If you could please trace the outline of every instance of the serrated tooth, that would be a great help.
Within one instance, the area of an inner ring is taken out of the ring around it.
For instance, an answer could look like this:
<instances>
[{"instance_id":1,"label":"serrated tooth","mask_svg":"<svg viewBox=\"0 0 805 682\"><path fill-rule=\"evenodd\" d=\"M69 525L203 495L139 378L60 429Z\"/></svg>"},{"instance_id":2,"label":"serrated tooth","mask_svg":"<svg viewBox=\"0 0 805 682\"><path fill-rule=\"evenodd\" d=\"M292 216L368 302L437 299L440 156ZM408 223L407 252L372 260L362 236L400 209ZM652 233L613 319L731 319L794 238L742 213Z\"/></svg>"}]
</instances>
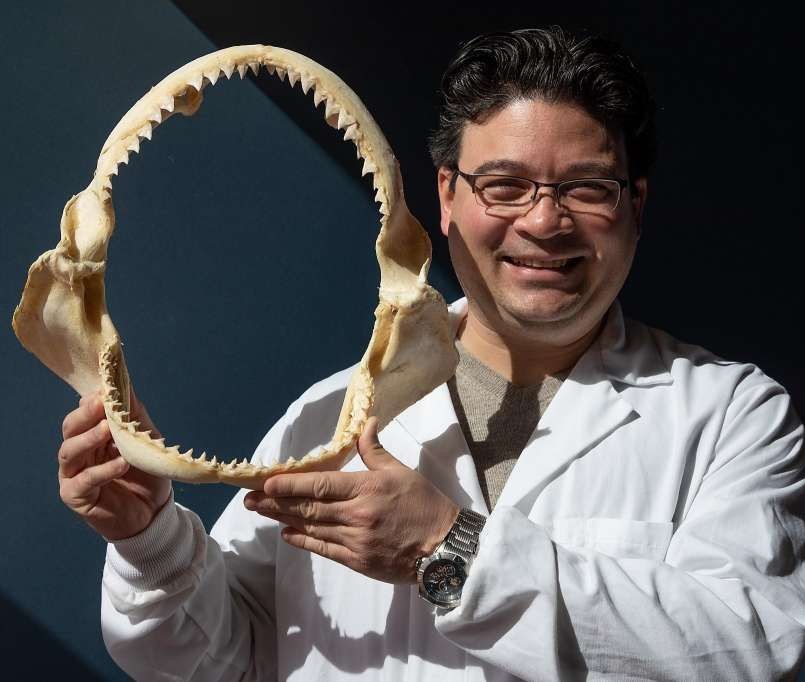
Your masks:
<instances>
[{"instance_id":1,"label":"serrated tooth","mask_svg":"<svg viewBox=\"0 0 805 682\"><path fill-rule=\"evenodd\" d=\"M358 136L358 127L355 122L347 127L343 138L345 141L350 140L356 140Z\"/></svg>"},{"instance_id":2,"label":"serrated tooth","mask_svg":"<svg viewBox=\"0 0 805 682\"><path fill-rule=\"evenodd\" d=\"M362 177L369 173L374 173L377 169L375 165L367 158L364 161L363 167L361 173Z\"/></svg>"},{"instance_id":3,"label":"serrated tooth","mask_svg":"<svg viewBox=\"0 0 805 682\"><path fill-rule=\"evenodd\" d=\"M230 79L234 71L234 64L226 64L221 66L221 70L227 79Z\"/></svg>"},{"instance_id":4,"label":"serrated tooth","mask_svg":"<svg viewBox=\"0 0 805 682\"><path fill-rule=\"evenodd\" d=\"M214 456L209 460L209 464L214 467L217 467L218 465L218 461L216 456Z\"/></svg>"},{"instance_id":5,"label":"serrated tooth","mask_svg":"<svg viewBox=\"0 0 805 682\"><path fill-rule=\"evenodd\" d=\"M375 195L375 202L382 203L380 204L384 203L385 199L385 192L383 192L382 188L378 188Z\"/></svg>"},{"instance_id":6,"label":"serrated tooth","mask_svg":"<svg viewBox=\"0 0 805 682\"><path fill-rule=\"evenodd\" d=\"M108 175L104 180L102 184L102 189L107 190L111 190L112 184L111 179Z\"/></svg>"},{"instance_id":7,"label":"serrated tooth","mask_svg":"<svg viewBox=\"0 0 805 682\"><path fill-rule=\"evenodd\" d=\"M242 80L245 78L246 71L248 67L246 64L238 64L237 69L238 72Z\"/></svg>"},{"instance_id":8,"label":"serrated tooth","mask_svg":"<svg viewBox=\"0 0 805 682\"><path fill-rule=\"evenodd\" d=\"M148 115L148 120L156 124L160 124L162 122L161 113L161 109L156 110L151 112L149 116Z\"/></svg>"},{"instance_id":9,"label":"serrated tooth","mask_svg":"<svg viewBox=\"0 0 805 682\"><path fill-rule=\"evenodd\" d=\"M220 75L220 69L216 68L209 72L210 73L205 73L205 77L212 86L215 85Z\"/></svg>"},{"instance_id":10,"label":"serrated tooth","mask_svg":"<svg viewBox=\"0 0 805 682\"><path fill-rule=\"evenodd\" d=\"M355 123L355 120L346 110L342 109L339 112L337 126L338 129L342 129L346 126L350 126Z\"/></svg>"},{"instance_id":11,"label":"serrated tooth","mask_svg":"<svg viewBox=\"0 0 805 682\"><path fill-rule=\"evenodd\" d=\"M134 153L139 153L140 147L139 143L139 139L135 136L132 141L127 148L130 151Z\"/></svg>"},{"instance_id":12,"label":"serrated tooth","mask_svg":"<svg viewBox=\"0 0 805 682\"><path fill-rule=\"evenodd\" d=\"M340 107L333 99L329 99L326 103L325 110L325 118L329 119L335 114L340 112Z\"/></svg>"},{"instance_id":13,"label":"serrated tooth","mask_svg":"<svg viewBox=\"0 0 805 682\"><path fill-rule=\"evenodd\" d=\"M193 460L191 453L192 453L192 449L191 451L184 453L180 453L177 458L187 462L192 462Z\"/></svg>"},{"instance_id":14,"label":"serrated tooth","mask_svg":"<svg viewBox=\"0 0 805 682\"><path fill-rule=\"evenodd\" d=\"M118 161L118 164L124 164L128 165L129 159L129 152L127 149L126 152L122 155Z\"/></svg>"},{"instance_id":15,"label":"serrated tooth","mask_svg":"<svg viewBox=\"0 0 805 682\"><path fill-rule=\"evenodd\" d=\"M170 112L174 112L174 101L173 97L168 97L160 106L161 109Z\"/></svg>"},{"instance_id":16,"label":"serrated tooth","mask_svg":"<svg viewBox=\"0 0 805 682\"><path fill-rule=\"evenodd\" d=\"M283 82L287 74L287 70L284 68L277 66L275 70L276 72L277 77Z\"/></svg>"},{"instance_id":17,"label":"serrated tooth","mask_svg":"<svg viewBox=\"0 0 805 682\"><path fill-rule=\"evenodd\" d=\"M203 74L200 73L195 75L192 79L188 81L188 85L192 86L196 91L201 91L203 79Z\"/></svg>"},{"instance_id":18,"label":"serrated tooth","mask_svg":"<svg viewBox=\"0 0 805 682\"><path fill-rule=\"evenodd\" d=\"M143 126L137 134L139 138L145 139L152 140L152 129L151 125L147 124Z\"/></svg>"},{"instance_id":19,"label":"serrated tooth","mask_svg":"<svg viewBox=\"0 0 805 682\"><path fill-rule=\"evenodd\" d=\"M254 62L250 62L248 65L249 68L255 76L259 76L260 64L260 63L256 61Z\"/></svg>"},{"instance_id":20,"label":"serrated tooth","mask_svg":"<svg viewBox=\"0 0 805 682\"><path fill-rule=\"evenodd\" d=\"M248 461L245 457L242 462L240 462L237 466L242 469L245 468L247 468L249 465Z\"/></svg>"},{"instance_id":21,"label":"serrated tooth","mask_svg":"<svg viewBox=\"0 0 805 682\"><path fill-rule=\"evenodd\" d=\"M271 63L267 63L263 65L266 70L270 75L274 75L276 71L276 67L272 64Z\"/></svg>"},{"instance_id":22,"label":"serrated tooth","mask_svg":"<svg viewBox=\"0 0 805 682\"><path fill-rule=\"evenodd\" d=\"M153 442L157 444L161 447L164 448L165 441L164 437L159 437L161 438L153 439Z\"/></svg>"},{"instance_id":23,"label":"serrated tooth","mask_svg":"<svg viewBox=\"0 0 805 682\"><path fill-rule=\"evenodd\" d=\"M305 95L307 94L314 83L313 79L305 74L301 74L301 84L302 90Z\"/></svg>"},{"instance_id":24,"label":"serrated tooth","mask_svg":"<svg viewBox=\"0 0 805 682\"><path fill-rule=\"evenodd\" d=\"M314 91L313 99L314 103L314 107L318 107L322 100L324 100L327 98L327 94L322 89L318 89Z\"/></svg>"},{"instance_id":25,"label":"serrated tooth","mask_svg":"<svg viewBox=\"0 0 805 682\"><path fill-rule=\"evenodd\" d=\"M206 463L207 461L206 456L206 452L202 452L200 456L198 457L196 461L200 463Z\"/></svg>"},{"instance_id":26,"label":"serrated tooth","mask_svg":"<svg viewBox=\"0 0 805 682\"><path fill-rule=\"evenodd\" d=\"M379 212L384 216L388 216L390 213L388 206L386 203L381 203L381 205L379 209Z\"/></svg>"},{"instance_id":27,"label":"serrated tooth","mask_svg":"<svg viewBox=\"0 0 805 682\"><path fill-rule=\"evenodd\" d=\"M288 81L291 87L294 87L297 82L298 82L300 74L292 69L288 69L287 74Z\"/></svg>"}]
</instances>

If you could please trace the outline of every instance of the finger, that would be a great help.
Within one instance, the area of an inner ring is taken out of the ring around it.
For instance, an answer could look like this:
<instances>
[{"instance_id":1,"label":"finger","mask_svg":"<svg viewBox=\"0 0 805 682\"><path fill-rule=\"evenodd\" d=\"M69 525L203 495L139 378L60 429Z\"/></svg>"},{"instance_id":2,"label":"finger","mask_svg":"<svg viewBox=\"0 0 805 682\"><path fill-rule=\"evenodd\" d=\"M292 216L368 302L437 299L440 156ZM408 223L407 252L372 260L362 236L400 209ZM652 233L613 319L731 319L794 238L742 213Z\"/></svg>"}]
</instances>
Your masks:
<instances>
[{"instance_id":1,"label":"finger","mask_svg":"<svg viewBox=\"0 0 805 682\"><path fill-rule=\"evenodd\" d=\"M267 479L264 485L264 493L271 497L304 497L320 499L334 499L339 500L350 499L354 494L358 482L355 474L342 472L308 472L310 473L280 474Z\"/></svg>"},{"instance_id":2,"label":"finger","mask_svg":"<svg viewBox=\"0 0 805 682\"><path fill-rule=\"evenodd\" d=\"M107 421L104 419L87 431L67 439L63 442L58 452L59 474L64 477L71 478L90 463L90 459L100 449L111 443L111 434Z\"/></svg>"},{"instance_id":3,"label":"finger","mask_svg":"<svg viewBox=\"0 0 805 682\"><path fill-rule=\"evenodd\" d=\"M78 506L85 500L97 498L97 489L124 475L128 471L130 466L121 456L91 467L86 468L71 479L63 479L62 484L62 498L66 504L73 507Z\"/></svg>"},{"instance_id":4,"label":"finger","mask_svg":"<svg viewBox=\"0 0 805 682\"><path fill-rule=\"evenodd\" d=\"M354 563L356 558L353 553L345 547L336 543L312 537L292 527L287 527L282 530L281 536L286 543L292 546L309 551L313 553L333 560L348 566L352 563Z\"/></svg>"},{"instance_id":5,"label":"finger","mask_svg":"<svg viewBox=\"0 0 805 682\"><path fill-rule=\"evenodd\" d=\"M345 536L349 529L341 525L307 521L297 517L278 514L262 514L283 524L287 527L297 530L313 538L334 544L344 546Z\"/></svg>"},{"instance_id":6,"label":"finger","mask_svg":"<svg viewBox=\"0 0 805 682\"><path fill-rule=\"evenodd\" d=\"M94 393L87 396L79 403L79 407L66 415L62 425L62 437L66 439L84 432L96 425L104 416L104 412L102 402L98 393Z\"/></svg>"},{"instance_id":7,"label":"finger","mask_svg":"<svg viewBox=\"0 0 805 682\"><path fill-rule=\"evenodd\" d=\"M364 463L369 470L378 470L398 467L403 466L400 462L384 449L379 440L377 432L378 421L376 417L371 417L367 422L357 444L358 451Z\"/></svg>"},{"instance_id":8,"label":"finger","mask_svg":"<svg viewBox=\"0 0 805 682\"><path fill-rule=\"evenodd\" d=\"M281 514L305 520L332 523L343 523L347 522L344 504L338 500L319 500L314 498L294 497L269 497L259 492L251 492L244 497L244 506L250 510L271 515Z\"/></svg>"}]
</instances>

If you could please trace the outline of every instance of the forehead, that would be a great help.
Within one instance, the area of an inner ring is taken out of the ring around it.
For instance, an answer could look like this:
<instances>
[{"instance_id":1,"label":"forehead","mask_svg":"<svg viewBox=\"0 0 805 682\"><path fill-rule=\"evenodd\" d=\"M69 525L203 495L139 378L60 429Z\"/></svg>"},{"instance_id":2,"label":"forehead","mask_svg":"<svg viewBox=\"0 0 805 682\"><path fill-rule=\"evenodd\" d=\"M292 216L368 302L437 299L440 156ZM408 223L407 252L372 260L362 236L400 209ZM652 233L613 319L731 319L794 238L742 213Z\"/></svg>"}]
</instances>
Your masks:
<instances>
[{"instance_id":1,"label":"forehead","mask_svg":"<svg viewBox=\"0 0 805 682\"><path fill-rule=\"evenodd\" d=\"M548 102L538 99L517 99L480 123L468 123L464 126L459 160L462 170L469 171L495 160L508 161L538 175L561 173L563 169L573 165L585 164L612 167L613 171L623 171L626 167L626 155L622 137L613 133L577 105L560 102Z\"/></svg>"}]
</instances>

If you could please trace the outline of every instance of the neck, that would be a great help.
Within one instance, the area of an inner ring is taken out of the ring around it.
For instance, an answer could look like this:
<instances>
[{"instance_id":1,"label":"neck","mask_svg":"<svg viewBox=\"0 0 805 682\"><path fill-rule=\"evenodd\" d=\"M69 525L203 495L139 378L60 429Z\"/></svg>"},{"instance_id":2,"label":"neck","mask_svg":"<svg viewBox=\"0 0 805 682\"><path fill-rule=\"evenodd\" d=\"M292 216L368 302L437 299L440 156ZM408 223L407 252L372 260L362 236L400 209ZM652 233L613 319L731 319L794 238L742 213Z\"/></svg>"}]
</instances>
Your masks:
<instances>
[{"instance_id":1,"label":"neck","mask_svg":"<svg viewBox=\"0 0 805 682\"><path fill-rule=\"evenodd\" d=\"M544 340L537 335L503 335L474 315L471 307L461 325L457 337L470 354L515 385L526 386L542 382L546 376L553 376L563 371L571 369L596 338L602 326L601 321L584 335L572 342L559 344Z\"/></svg>"}]
</instances>

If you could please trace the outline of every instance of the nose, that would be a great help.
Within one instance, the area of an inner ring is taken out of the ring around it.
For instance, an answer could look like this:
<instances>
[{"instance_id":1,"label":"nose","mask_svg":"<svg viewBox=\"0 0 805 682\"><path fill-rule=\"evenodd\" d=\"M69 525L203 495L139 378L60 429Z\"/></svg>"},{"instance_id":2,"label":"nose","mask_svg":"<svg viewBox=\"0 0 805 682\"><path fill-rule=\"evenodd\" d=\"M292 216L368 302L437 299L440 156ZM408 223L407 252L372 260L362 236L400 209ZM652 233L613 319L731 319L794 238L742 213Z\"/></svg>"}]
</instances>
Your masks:
<instances>
[{"instance_id":1,"label":"nose","mask_svg":"<svg viewBox=\"0 0 805 682\"><path fill-rule=\"evenodd\" d=\"M541 239L547 239L563 233L571 232L574 228L572 219L568 213L559 206L555 188L540 187L535 198L533 206L523 215L518 217L513 224L514 229L523 236Z\"/></svg>"}]
</instances>

